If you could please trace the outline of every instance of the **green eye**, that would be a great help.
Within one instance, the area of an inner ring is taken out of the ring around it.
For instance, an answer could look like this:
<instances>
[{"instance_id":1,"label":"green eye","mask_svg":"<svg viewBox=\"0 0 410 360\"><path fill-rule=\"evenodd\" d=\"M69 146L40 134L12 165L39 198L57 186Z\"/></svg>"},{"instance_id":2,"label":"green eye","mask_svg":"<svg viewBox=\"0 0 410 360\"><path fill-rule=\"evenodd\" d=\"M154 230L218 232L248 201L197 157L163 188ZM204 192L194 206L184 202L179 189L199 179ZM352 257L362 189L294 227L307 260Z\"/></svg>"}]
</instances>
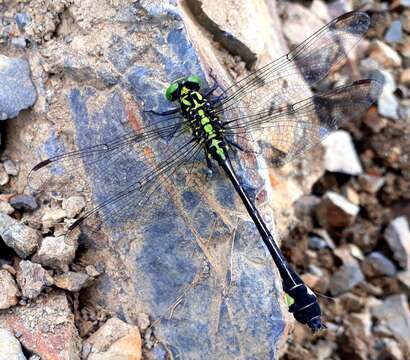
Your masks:
<instances>
[{"instance_id":1,"label":"green eye","mask_svg":"<svg viewBox=\"0 0 410 360\"><path fill-rule=\"evenodd\" d=\"M175 100L174 96L176 91L177 91L178 87L179 86L177 82L173 82L167 89L165 95L166 99L170 101L174 101Z\"/></svg>"},{"instance_id":2,"label":"green eye","mask_svg":"<svg viewBox=\"0 0 410 360\"><path fill-rule=\"evenodd\" d=\"M195 75L190 75L192 76L187 77L186 81L197 84L200 88L201 86L201 82L202 82L199 76Z\"/></svg>"}]
</instances>

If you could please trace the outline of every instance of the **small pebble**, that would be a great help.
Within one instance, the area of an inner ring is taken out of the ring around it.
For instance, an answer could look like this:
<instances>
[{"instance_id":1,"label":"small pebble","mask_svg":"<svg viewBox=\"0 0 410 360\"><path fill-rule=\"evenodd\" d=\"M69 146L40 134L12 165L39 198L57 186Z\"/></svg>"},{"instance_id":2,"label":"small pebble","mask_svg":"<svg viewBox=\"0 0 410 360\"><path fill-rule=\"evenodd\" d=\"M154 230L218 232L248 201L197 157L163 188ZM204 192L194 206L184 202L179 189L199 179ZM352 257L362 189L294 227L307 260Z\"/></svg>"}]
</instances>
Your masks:
<instances>
[{"instance_id":1,"label":"small pebble","mask_svg":"<svg viewBox=\"0 0 410 360\"><path fill-rule=\"evenodd\" d=\"M404 30L405 31L409 33L410 33L410 10L406 10L401 14L401 18L400 18L402 26ZM410 0L409 0L409 4L410 2Z\"/></svg>"},{"instance_id":2,"label":"small pebble","mask_svg":"<svg viewBox=\"0 0 410 360\"><path fill-rule=\"evenodd\" d=\"M77 242L69 242L71 243L65 241L65 235L57 237L45 237L42 241L41 245L37 253L33 256L32 260L37 263L39 263L46 267L48 267L65 272L68 271L68 266L74 259L77 246Z\"/></svg>"},{"instance_id":3,"label":"small pebble","mask_svg":"<svg viewBox=\"0 0 410 360\"><path fill-rule=\"evenodd\" d=\"M376 60L381 66L385 68L396 67L400 67L402 64L402 60L397 52L392 48L388 45L381 41L377 40L371 44L370 49L370 57Z\"/></svg>"},{"instance_id":4,"label":"small pebble","mask_svg":"<svg viewBox=\"0 0 410 360\"><path fill-rule=\"evenodd\" d=\"M350 262L349 264L345 264L340 267L332 276L329 283L329 290L332 296L337 296L352 289L353 288L365 279L363 274L357 262Z\"/></svg>"},{"instance_id":5,"label":"small pebble","mask_svg":"<svg viewBox=\"0 0 410 360\"><path fill-rule=\"evenodd\" d=\"M144 331L150 326L150 322L149 317L146 313L139 313L137 316L137 322L138 326L141 331Z\"/></svg>"},{"instance_id":6,"label":"small pebble","mask_svg":"<svg viewBox=\"0 0 410 360\"><path fill-rule=\"evenodd\" d=\"M49 286L53 285L54 281L50 274L39 264L34 263L30 261L23 260L19 263L19 267L16 278L18 284L22 292L22 296L29 299L33 299L39 296L43 289Z\"/></svg>"},{"instance_id":7,"label":"small pebble","mask_svg":"<svg viewBox=\"0 0 410 360\"><path fill-rule=\"evenodd\" d=\"M4 168L8 175L15 176L19 175L18 174L18 169L15 163L11 160L5 160L3 163Z\"/></svg>"},{"instance_id":8,"label":"small pebble","mask_svg":"<svg viewBox=\"0 0 410 360\"><path fill-rule=\"evenodd\" d=\"M55 285L60 288L72 292L77 292L86 287L91 286L93 278L91 278L88 274L80 272L75 272L69 271L65 273L54 277Z\"/></svg>"},{"instance_id":9,"label":"small pebble","mask_svg":"<svg viewBox=\"0 0 410 360\"><path fill-rule=\"evenodd\" d=\"M375 176L367 174L364 174L359 176L358 180L360 185L363 190L369 193L374 194L376 193L381 189L385 182L385 180L383 177Z\"/></svg>"},{"instance_id":10,"label":"small pebble","mask_svg":"<svg viewBox=\"0 0 410 360\"><path fill-rule=\"evenodd\" d=\"M48 225L52 225L56 223L61 222L66 216L66 211L62 209L58 208L54 208L50 209L47 209L42 217L42 222Z\"/></svg>"},{"instance_id":11,"label":"small pebble","mask_svg":"<svg viewBox=\"0 0 410 360\"><path fill-rule=\"evenodd\" d=\"M141 360L142 356L141 352L142 352L141 336L137 327L128 324L116 318L111 318L93 334L83 342L82 358L90 360L105 359L107 360L114 359ZM122 344L120 346L116 344Z\"/></svg>"},{"instance_id":12,"label":"small pebble","mask_svg":"<svg viewBox=\"0 0 410 360\"><path fill-rule=\"evenodd\" d=\"M71 219L78 215L81 211L85 208L86 204L84 197L80 196L73 196L66 199L64 199L62 203L62 207L65 211L67 217Z\"/></svg>"},{"instance_id":13,"label":"small pebble","mask_svg":"<svg viewBox=\"0 0 410 360\"><path fill-rule=\"evenodd\" d=\"M8 271L4 270L0 270L0 310L8 309L18 303L18 297L20 296L20 292L14 279Z\"/></svg>"},{"instance_id":14,"label":"small pebble","mask_svg":"<svg viewBox=\"0 0 410 360\"><path fill-rule=\"evenodd\" d=\"M313 250L319 250L327 248L327 244L325 240L320 237L315 235L311 235L308 239L309 243L309 248Z\"/></svg>"},{"instance_id":15,"label":"small pebble","mask_svg":"<svg viewBox=\"0 0 410 360\"><path fill-rule=\"evenodd\" d=\"M8 264L3 264L2 267L2 269L6 270L11 274L14 276L17 274L17 270L16 272L15 268Z\"/></svg>"},{"instance_id":16,"label":"small pebble","mask_svg":"<svg viewBox=\"0 0 410 360\"><path fill-rule=\"evenodd\" d=\"M363 120L366 125L375 133L378 133L387 126L387 119L383 118L378 115L378 111L375 107L371 107L373 108L370 108L365 117Z\"/></svg>"},{"instance_id":17,"label":"small pebble","mask_svg":"<svg viewBox=\"0 0 410 360\"><path fill-rule=\"evenodd\" d=\"M334 228L345 227L352 224L356 217L359 212L359 207L352 203L342 196L334 192L328 191L323 197L320 203L316 208L316 217L319 223L320 224L327 229Z\"/></svg>"},{"instance_id":18,"label":"small pebble","mask_svg":"<svg viewBox=\"0 0 410 360\"><path fill-rule=\"evenodd\" d=\"M398 263L400 267L406 270L408 269L410 257L410 234L409 225L406 217L402 216L393 220L386 229L384 233L384 237L393 253L393 257Z\"/></svg>"},{"instance_id":19,"label":"small pebble","mask_svg":"<svg viewBox=\"0 0 410 360\"><path fill-rule=\"evenodd\" d=\"M396 273L396 267L393 262L381 253L376 251L377 252L373 252L366 257L362 264L362 269L366 276L370 278L378 276L394 276Z\"/></svg>"},{"instance_id":20,"label":"small pebble","mask_svg":"<svg viewBox=\"0 0 410 360\"><path fill-rule=\"evenodd\" d=\"M372 309L372 313L379 323L386 326L394 335L397 339L404 342L409 349L410 347L410 312L406 294L397 294L395 295L391 295L384 299L382 305L376 306Z\"/></svg>"},{"instance_id":21,"label":"small pebble","mask_svg":"<svg viewBox=\"0 0 410 360\"><path fill-rule=\"evenodd\" d=\"M399 53L404 57L406 61L406 65L405 67L409 68L410 56L410 38L408 38L398 49Z\"/></svg>"},{"instance_id":22,"label":"small pebble","mask_svg":"<svg viewBox=\"0 0 410 360\"><path fill-rule=\"evenodd\" d=\"M9 175L6 171L4 165L5 164L0 164L0 186L4 186L4 185L8 184L9 180Z\"/></svg>"},{"instance_id":23,"label":"small pebble","mask_svg":"<svg viewBox=\"0 0 410 360\"><path fill-rule=\"evenodd\" d=\"M410 68L403 70L400 76L400 82L404 85L410 87Z\"/></svg>"},{"instance_id":24,"label":"small pebble","mask_svg":"<svg viewBox=\"0 0 410 360\"><path fill-rule=\"evenodd\" d=\"M9 200L10 204L14 209L27 211L31 212L37 209L38 205L36 200L33 196L29 195L16 195Z\"/></svg>"},{"instance_id":25,"label":"small pebble","mask_svg":"<svg viewBox=\"0 0 410 360\"><path fill-rule=\"evenodd\" d=\"M4 328L0 328L0 360L27 360L22 350L21 344L13 334L13 333L8 330Z\"/></svg>"},{"instance_id":26,"label":"small pebble","mask_svg":"<svg viewBox=\"0 0 410 360\"><path fill-rule=\"evenodd\" d=\"M20 223L20 222L6 214L0 213L0 235L7 246L11 248L22 258L26 258L34 253L37 249L40 242L41 236L37 231L33 229L26 225Z\"/></svg>"},{"instance_id":27,"label":"small pebble","mask_svg":"<svg viewBox=\"0 0 410 360\"><path fill-rule=\"evenodd\" d=\"M11 43L12 46L18 48L22 49L26 48L27 44L26 39L23 37L15 37L17 38L12 38Z\"/></svg>"},{"instance_id":28,"label":"small pebble","mask_svg":"<svg viewBox=\"0 0 410 360\"><path fill-rule=\"evenodd\" d=\"M380 115L394 120L398 120L398 110L399 104L397 99L394 93L396 89L396 84L393 75L388 71L383 70L379 72L383 75L384 81L383 90L378 100L378 110Z\"/></svg>"},{"instance_id":29,"label":"small pebble","mask_svg":"<svg viewBox=\"0 0 410 360\"><path fill-rule=\"evenodd\" d=\"M323 141L323 145L325 148L325 169L331 172L338 172L350 175L357 175L362 173L363 171L360 161L353 143L351 136L347 131L340 130L332 133Z\"/></svg>"},{"instance_id":30,"label":"small pebble","mask_svg":"<svg viewBox=\"0 0 410 360\"><path fill-rule=\"evenodd\" d=\"M400 360L405 360L405 358L400 346L397 341L394 340L389 338L384 337L383 342L383 348L379 356L379 359Z\"/></svg>"},{"instance_id":31,"label":"small pebble","mask_svg":"<svg viewBox=\"0 0 410 360\"><path fill-rule=\"evenodd\" d=\"M410 292L410 269L409 269L405 271L401 271L397 273L397 277L398 279L407 291L409 294Z\"/></svg>"},{"instance_id":32,"label":"small pebble","mask_svg":"<svg viewBox=\"0 0 410 360\"><path fill-rule=\"evenodd\" d=\"M15 17L16 22L18 26L21 30L25 30L24 29L29 23L29 18L27 14L25 13L17 13Z\"/></svg>"},{"instance_id":33,"label":"small pebble","mask_svg":"<svg viewBox=\"0 0 410 360\"><path fill-rule=\"evenodd\" d=\"M30 65L24 57L20 58L12 58L0 54L0 97L1 101L0 120L10 119L16 117L21 111L30 107L34 104L37 98L37 94L36 89L31 79Z\"/></svg>"},{"instance_id":34,"label":"small pebble","mask_svg":"<svg viewBox=\"0 0 410 360\"><path fill-rule=\"evenodd\" d=\"M92 277L96 277L100 275L100 271L99 273L96 268L92 265L87 265L85 269L85 270L88 275Z\"/></svg>"},{"instance_id":35,"label":"small pebble","mask_svg":"<svg viewBox=\"0 0 410 360\"><path fill-rule=\"evenodd\" d=\"M393 43L401 41L403 34L402 26L400 20L394 20L391 24L385 35L385 41L390 42L388 43Z\"/></svg>"},{"instance_id":36,"label":"small pebble","mask_svg":"<svg viewBox=\"0 0 410 360\"><path fill-rule=\"evenodd\" d=\"M347 200L356 205L360 205L360 197L358 193L350 186L346 186L342 188L342 194Z\"/></svg>"},{"instance_id":37,"label":"small pebble","mask_svg":"<svg viewBox=\"0 0 410 360\"><path fill-rule=\"evenodd\" d=\"M9 215L11 215L15 210L8 202L4 201L0 201L0 212Z\"/></svg>"}]
</instances>

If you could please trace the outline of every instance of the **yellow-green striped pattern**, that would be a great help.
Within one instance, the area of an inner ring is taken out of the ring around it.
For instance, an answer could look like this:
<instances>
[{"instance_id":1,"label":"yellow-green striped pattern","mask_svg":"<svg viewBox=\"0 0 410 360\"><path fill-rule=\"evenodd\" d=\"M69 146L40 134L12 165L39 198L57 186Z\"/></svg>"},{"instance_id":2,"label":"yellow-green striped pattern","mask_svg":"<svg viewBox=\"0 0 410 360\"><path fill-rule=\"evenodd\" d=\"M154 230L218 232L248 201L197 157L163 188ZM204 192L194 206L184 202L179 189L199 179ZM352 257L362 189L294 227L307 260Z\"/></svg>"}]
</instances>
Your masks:
<instances>
[{"instance_id":1,"label":"yellow-green striped pattern","mask_svg":"<svg viewBox=\"0 0 410 360\"><path fill-rule=\"evenodd\" d=\"M216 154L223 160L226 158L224 149L220 146L222 141L218 139L212 122L206 114L206 112L202 109L206 102L203 97L199 92L190 90L185 87L181 88L181 98L180 96L181 105L185 108L187 113L197 113L200 119L200 124L205 133L207 138L206 140L210 141L210 148L215 150ZM191 120L191 124L194 125L198 121L192 116Z\"/></svg>"}]
</instances>

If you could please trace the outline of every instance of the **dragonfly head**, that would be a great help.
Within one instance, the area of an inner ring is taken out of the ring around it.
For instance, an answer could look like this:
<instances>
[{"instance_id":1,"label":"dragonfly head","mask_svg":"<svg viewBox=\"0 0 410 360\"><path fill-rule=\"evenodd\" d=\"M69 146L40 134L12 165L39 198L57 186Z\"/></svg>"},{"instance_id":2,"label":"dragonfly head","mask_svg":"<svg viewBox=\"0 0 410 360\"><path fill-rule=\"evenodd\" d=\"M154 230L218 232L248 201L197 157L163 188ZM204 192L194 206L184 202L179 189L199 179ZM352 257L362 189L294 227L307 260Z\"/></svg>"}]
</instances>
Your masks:
<instances>
[{"instance_id":1,"label":"dragonfly head","mask_svg":"<svg viewBox=\"0 0 410 360\"><path fill-rule=\"evenodd\" d=\"M173 101L177 100L180 95L184 90L182 89L195 91L200 89L201 85L201 80L199 76L195 75L191 75L187 77L180 78L171 83L168 87L165 94L166 99L172 102Z\"/></svg>"}]
</instances>

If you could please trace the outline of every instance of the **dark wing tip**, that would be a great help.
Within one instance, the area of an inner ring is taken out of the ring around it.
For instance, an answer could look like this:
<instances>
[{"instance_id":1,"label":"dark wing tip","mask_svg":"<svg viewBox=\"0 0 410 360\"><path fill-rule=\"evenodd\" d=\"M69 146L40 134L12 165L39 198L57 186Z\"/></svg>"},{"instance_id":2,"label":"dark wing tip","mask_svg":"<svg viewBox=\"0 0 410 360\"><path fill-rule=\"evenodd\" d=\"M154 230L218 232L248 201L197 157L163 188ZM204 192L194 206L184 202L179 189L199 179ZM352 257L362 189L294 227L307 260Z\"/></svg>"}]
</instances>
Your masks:
<instances>
[{"instance_id":1,"label":"dark wing tip","mask_svg":"<svg viewBox=\"0 0 410 360\"><path fill-rule=\"evenodd\" d=\"M362 79L354 82L353 85L358 86L367 86L369 89L369 94L372 100L375 101L379 98L382 92L384 84L384 79L382 78L370 78L368 79Z\"/></svg>"},{"instance_id":2,"label":"dark wing tip","mask_svg":"<svg viewBox=\"0 0 410 360\"><path fill-rule=\"evenodd\" d=\"M370 16L365 12L356 11L352 11L344 14L335 19L335 26L343 26L344 29L352 33L360 34L364 34L368 29L370 25L371 21ZM344 25L340 25L341 22ZM347 23L347 27L346 24L344 24Z\"/></svg>"},{"instance_id":3,"label":"dark wing tip","mask_svg":"<svg viewBox=\"0 0 410 360\"><path fill-rule=\"evenodd\" d=\"M34 166L31 170L30 173L34 172L45 166L46 166L52 162L51 159L47 159L43 161L42 161Z\"/></svg>"},{"instance_id":4,"label":"dark wing tip","mask_svg":"<svg viewBox=\"0 0 410 360\"><path fill-rule=\"evenodd\" d=\"M359 19L362 21L366 21L370 23L370 17L366 12L360 11L351 11L343 14L336 18L336 22L343 21L350 18L354 18Z\"/></svg>"},{"instance_id":5,"label":"dark wing tip","mask_svg":"<svg viewBox=\"0 0 410 360\"><path fill-rule=\"evenodd\" d=\"M43 161L42 161L34 166L29 172L27 178L27 183L30 189L34 191L38 191L41 186L39 186L33 183L34 181L35 183L34 176L34 175L37 171L50 164L53 161L51 159L47 159Z\"/></svg>"},{"instance_id":6,"label":"dark wing tip","mask_svg":"<svg viewBox=\"0 0 410 360\"><path fill-rule=\"evenodd\" d=\"M81 221L82 223L86 217L84 216L82 216L79 218L72 224L68 227L67 233L71 232L73 230L80 225Z\"/></svg>"}]
</instances>

